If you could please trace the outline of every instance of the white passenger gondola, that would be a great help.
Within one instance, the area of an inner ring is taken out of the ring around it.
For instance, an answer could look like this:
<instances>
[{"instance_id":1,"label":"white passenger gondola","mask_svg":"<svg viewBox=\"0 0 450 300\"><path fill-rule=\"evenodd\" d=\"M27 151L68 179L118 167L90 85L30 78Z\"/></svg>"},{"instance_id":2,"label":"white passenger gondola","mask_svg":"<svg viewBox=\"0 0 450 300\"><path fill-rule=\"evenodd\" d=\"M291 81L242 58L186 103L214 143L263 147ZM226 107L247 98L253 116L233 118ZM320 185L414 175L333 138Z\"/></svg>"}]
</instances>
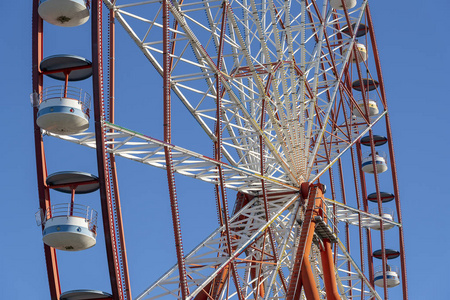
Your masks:
<instances>
[{"instance_id":1,"label":"white passenger gondola","mask_svg":"<svg viewBox=\"0 0 450 300\"><path fill-rule=\"evenodd\" d=\"M46 181L48 187L57 191L71 194L72 198L70 203L53 204L44 211L41 209L36 214L37 224L43 226L43 240L45 244L56 249L70 251L78 251L88 249L96 244L97 226L97 212L88 206L74 203L74 198L75 194L84 194L96 191L99 187L98 178L94 175L82 172L64 171L51 174Z\"/></svg>"},{"instance_id":2,"label":"white passenger gondola","mask_svg":"<svg viewBox=\"0 0 450 300\"><path fill-rule=\"evenodd\" d=\"M368 99L368 103L369 117L376 116L379 112L379 110L376 101ZM364 114L366 114L365 103L364 105L364 100L358 100L357 103L360 110L357 109L359 108L355 107L353 110L353 114L358 117L363 117L361 116L360 109Z\"/></svg>"},{"instance_id":3,"label":"white passenger gondola","mask_svg":"<svg viewBox=\"0 0 450 300\"><path fill-rule=\"evenodd\" d=\"M364 44L358 43L356 43L356 52L352 51L350 58L350 61L354 63L360 63L368 60L368 53L366 48ZM343 52L344 57L348 51L348 48L345 48Z\"/></svg>"},{"instance_id":4,"label":"white passenger gondola","mask_svg":"<svg viewBox=\"0 0 450 300\"><path fill-rule=\"evenodd\" d=\"M376 168L378 174L385 172L388 168L386 161L385 154L382 152L376 152L375 156L375 160ZM362 161L362 170L367 173L373 174L374 172L373 158L371 153L370 152Z\"/></svg>"},{"instance_id":5,"label":"white passenger gondola","mask_svg":"<svg viewBox=\"0 0 450 300\"><path fill-rule=\"evenodd\" d=\"M71 87L67 90L63 86L45 88L39 97L39 101L37 119L37 125L41 128L52 133L66 135L80 133L88 129L89 127L89 114L90 96L80 89Z\"/></svg>"},{"instance_id":6,"label":"white passenger gondola","mask_svg":"<svg viewBox=\"0 0 450 300\"><path fill-rule=\"evenodd\" d=\"M88 249L96 244L96 230L97 212L87 206L81 205L79 204L65 203L50 206L44 213L41 213L41 224L44 225L43 236L43 240L45 244L56 249L70 251L78 251Z\"/></svg>"},{"instance_id":7,"label":"white passenger gondola","mask_svg":"<svg viewBox=\"0 0 450 300\"><path fill-rule=\"evenodd\" d=\"M92 63L88 60L79 56L62 54L64 55L53 55L41 61L40 68L43 73L51 78L65 82L64 86L53 86L44 89L40 95L33 94L33 105L38 107L37 121L37 125L43 129L52 133L66 135L80 133L88 129L89 125L89 118L90 96L85 92L75 87L69 87L67 82L83 80L89 78L92 74Z\"/></svg>"},{"instance_id":8,"label":"white passenger gondola","mask_svg":"<svg viewBox=\"0 0 450 300\"><path fill-rule=\"evenodd\" d=\"M42 19L46 21L51 24L64 27L72 27L81 25L87 22L89 18L89 9L84 0L42 0L39 6L38 12Z\"/></svg>"},{"instance_id":9,"label":"white passenger gondola","mask_svg":"<svg viewBox=\"0 0 450 300\"><path fill-rule=\"evenodd\" d=\"M388 288L391 288L396 286L400 284L400 282L398 268L395 266L386 265L386 283ZM383 270L382 266L378 266L375 271L374 281L375 285L379 286L380 287L384 287L384 281Z\"/></svg>"},{"instance_id":10,"label":"white passenger gondola","mask_svg":"<svg viewBox=\"0 0 450 300\"><path fill-rule=\"evenodd\" d=\"M330 4L332 8L340 10L343 10L344 8L344 7L341 0L330 0ZM347 9L350 9L356 6L357 2L356 0L343 0Z\"/></svg>"},{"instance_id":11,"label":"white passenger gondola","mask_svg":"<svg viewBox=\"0 0 450 300\"><path fill-rule=\"evenodd\" d=\"M382 214L381 214L383 230L388 230L394 227L396 225L390 222L385 222L385 220L390 221L394 221L393 213L391 209L386 208L382 208ZM370 222L369 227L372 229L377 230L381 230L380 220L375 220L375 219ZM371 209L371 213L375 215L379 215L378 210L378 208Z\"/></svg>"}]
</instances>

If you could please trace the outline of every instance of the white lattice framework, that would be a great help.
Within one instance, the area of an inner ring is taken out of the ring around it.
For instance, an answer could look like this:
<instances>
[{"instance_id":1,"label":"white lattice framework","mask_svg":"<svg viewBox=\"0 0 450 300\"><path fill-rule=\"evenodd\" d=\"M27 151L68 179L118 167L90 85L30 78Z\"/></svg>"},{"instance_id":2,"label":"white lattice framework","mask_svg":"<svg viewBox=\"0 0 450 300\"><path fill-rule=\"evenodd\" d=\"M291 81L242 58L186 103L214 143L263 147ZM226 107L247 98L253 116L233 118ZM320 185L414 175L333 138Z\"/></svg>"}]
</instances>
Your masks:
<instances>
[{"instance_id":1,"label":"white lattice framework","mask_svg":"<svg viewBox=\"0 0 450 300\"><path fill-rule=\"evenodd\" d=\"M352 110L359 109L353 96L345 84L350 58L355 41L344 29L351 24L358 26L364 15L367 1L359 1L357 6L349 10L333 10L327 1L285 0L209 0L201 1L169 1L172 69L170 79L172 89L211 140L216 141L216 98L221 97L222 152L225 160L220 161L104 121L105 140L109 153L160 168L165 168L164 146L171 148L174 172L214 184L219 182L218 165L222 167L224 174L224 186L255 197L230 219L231 253L226 239L224 226L217 228L185 258L189 298L193 299L233 261L241 283L230 284L231 279L215 298L226 299L237 297L238 287L244 298L284 299L298 242L302 205L298 189L303 182L313 182L329 168L362 136L386 114L386 110L375 118L352 118ZM114 11L116 19L131 37L159 74L163 74L162 6L160 0L135 2L103 0L105 4ZM342 299L381 299L342 243L338 241L336 272L338 286ZM137 299L181 299L178 268L174 266L139 295ZM335 209L335 221L368 228L374 222L399 224L331 200L325 200L328 206ZM60 136L47 134L95 149L95 137L93 133L84 133L73 136ZM321 296L325 299L320 260L313 248L310 256ZM268 216L265 215L263 193L267 192ZM255 285L264 287L264 297L256 294ZM260 137L264 140L265 150L260 150ZM265 161L265 170L261 171L261 160ZM263 192L262 180L266 184ZM252 276L257 271L259 276Z\"/></svg>"}]
</instances>

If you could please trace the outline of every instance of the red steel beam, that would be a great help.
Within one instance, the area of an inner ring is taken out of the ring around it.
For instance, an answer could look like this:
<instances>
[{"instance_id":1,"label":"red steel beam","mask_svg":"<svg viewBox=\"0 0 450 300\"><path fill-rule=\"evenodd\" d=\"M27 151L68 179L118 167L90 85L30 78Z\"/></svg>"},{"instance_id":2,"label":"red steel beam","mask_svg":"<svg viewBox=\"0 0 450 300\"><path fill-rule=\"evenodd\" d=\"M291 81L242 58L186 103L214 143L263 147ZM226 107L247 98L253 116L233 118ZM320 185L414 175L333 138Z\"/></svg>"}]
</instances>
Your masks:
<instances>
[{"instance_id":1,"label":"red steel beam","mask_svg":"<svg viewBox=\"0 0 450 300\"><path fill-rule=\"evenodd\" d=\"M363 202L363 207L365 212L369 212L368 211L367 190L364 172L362 170L362 156L361 145L359 141L356 144L358 164L359 168L361 191ZM370 229L366 228L367 243L368 269L370 282L374 287L374 272L372 254L371 233Z\"/></svg>"},{"instance_id":2,"label":"red steel beam","mask_svg":"<svg viewBox=\"0 0 450 300\"><path fill-rule=\"evenodd\" d=\"M123 292L125 299L132 299L128 267L128 263L126 249L120 199L115 156L113 153L109 153L111 183L113 184L116 219L116 225L118 230L118 234L120 242L118 251L119 250L122 262L123 282L124 283ZM109 73L108 71L109 79L108 99L109 109L109 122L115 124L115 14L112 8L109 12L109 57L108 56L109 64Z\"/></svg>"},{"instance_id":3,"label":"red steel beam","mask_svg":"<svg viewBox=\"0 0 450 300\"><path fill-rule=\"evenodd\" d=\"M303 287L308 299L320 299L309 263L309 253L311 248L315 225L312 221L313 215L317 215L319 212L314 207L320 207L322 203L322 185L318 184L309 186L309 196L305 195L308 183L304 183L302 186L302 197L303 199L307 198L308 200L304 218L302 223L300 240L297 247L297 251L295 258L294 265L292 269L291 276L286 297L287 300L295 300L298 295L300 295L301 289Z\"/></svg>"},{"instance_id":4,"label":"red steel beam","mask_svg":"<svg viewBox=\"0 0 450 300\"><path fill-rule=\"evenodd\" d=\"M174 174L172 162L172 155L171 150L168 146L164 148L169 191L172 218L178 267L180 282L180 287L182 299L186 299L188 297L189 293L187 282L187 278L182 240L178 206ZM163 113L164 141L171 144L171 85L170 81L171 73L170 42L169 21L170 23L168 4L168 0L163 0L162 4L163 8L162 16L163 20L163 91L164 111Z\"/></svg>"},{"instance_id":5,"label":"red steel beam","mask_svg":"<svg viewBox=\"0 0 450 300\"><path fill-rule=\"evenodd\" d=\"M321 255L322 267L324 281L326 292L326 299L331 300L341 300L337 287L335 275L335 270L334 263L333 254L330 241L324 238L323 243L320 251Z\"/></svg>"},{"instance_id":6,"label":"red steel beam","mask_svg":"<svg viewBox=\"0 0 450 300\"><path fill-rule=\"evenodd\" d=\"M102 49L102 2L98 0L93 0L91 10L91 26L93 73L93 96L95 125L96 145L96 152L99 182L100 184L100 195L102 214L103 227L104 231L110 281L112 294L114 300L124 299L121 279L120 268L117 258L117 249L115 243L116 237L111 200L108 188L109 182L107 182L109 169L108 171L107 156L105 142L105 133L102 124L102 119L104 115L103 100L103 86L102 82L103 74Z\"/></svg>"},{"instance_id":7,"label":"red steel beam","mask_svg":"<svg viewBox=\"0 0 450 300\"><path fill-rule=\"evenodd\" d=\"M230 255L233 253L232 240L230 233L229 211L226 190L224 182L224 176L222 166L218 164L217 168L219 177L219 186L216 190L217 194L217 199L221 199L222 210L218 212L225 226L224 236L225 234L228 253ZM216 127L215 156L216 160L221 161L222 157L222 107L221 82L218 73L215 77L216 81ZM222 58L224 42L227 13L227 3L223 3L222 10L222 18L217 61L216 65L219 72L222 68ZM240 300L244 299L241 289L235 261L229 263L229 269L234 281L238 298ZM220 290L223 287L219 287Z\"/></svg>"},{"instance_id":8,"label":"red steel beam","mask_svg":"<svg viewBox=\"0 0 450 300\"><path fill-rule=\"evenodd\" d=\"M386 128L390 158L391 168L397 215L397 221L402 224L401 208L400 201L397 174L393 144L392 134L389 113L385 116ZM382 100L387 110L387 106L386 95L384 87L384 82L378 53L378 49L375 36L373 23L371 17L369 5L366 8L366 13L373 50L375 55L374 59L380 85L380 91ZM400 258L401 262L402 284L403 300L408 299L407 274L406 273L406 262L403 229L402 225L399 229Z\"/></svg>"},{"instance_id":9,"label":"red steel beam","mask_svg":"<svg viewBox=\"0 0 450 300\"><path fill-rule=\"evenodd\" d=\"M39 95L43 89L43 74L39 72L39 65L43 58L43 21L38 14L39 0L33 0L32 27L32 83L33 93ZM34 130L35 150L36 166L39 201L40 208L44 211L51 205L50 198L50 194L45 182L47 175L47 171L45 154L42 134L40 129L37 125L36 121L37 119L38 107L33 107ZM56 250L44 244L44 251L46 263L47 274L49 285L50 298L53 300L58 300L61 294L61 290L59 274L56 254ZM44 229L44 225L42 225L42 230Z\"/></svg>"}]
</instances>

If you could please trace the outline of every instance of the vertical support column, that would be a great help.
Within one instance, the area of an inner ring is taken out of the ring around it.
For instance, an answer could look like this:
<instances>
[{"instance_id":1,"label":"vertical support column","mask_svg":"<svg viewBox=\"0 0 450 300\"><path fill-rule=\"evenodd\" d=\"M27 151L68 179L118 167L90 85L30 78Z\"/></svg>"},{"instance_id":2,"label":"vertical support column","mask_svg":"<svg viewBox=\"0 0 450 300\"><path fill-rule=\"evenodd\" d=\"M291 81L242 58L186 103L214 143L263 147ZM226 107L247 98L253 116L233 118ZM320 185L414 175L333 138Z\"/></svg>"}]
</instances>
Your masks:
<instances>
[{"instance_id":1,"label":"vertical support column","mask_svg":"<svg viewBox=\"0 0 450 300\"><path fill-rule=\"evenodd\" d=\"M179 272L181 295L183 300L188 297L189 293L186 276L186 271L180 224L178 208L178 204L173 170L171 149L167 147L164 148L169 191L173 226L177 259ZM164 141L171 144L171 83L170 79L171 75L170 38L169 25L169 15L168 0L162 0L163 12L162 16L163 20L163 80L164 114Z\"/></svg>"},{"instance_id":2,"label":"vertical support column","mask_svg":"<svg viewBox=\"0 0 450 300\"><path fill-rule=\"evenodd\" d=\"M330 241L324 238L322 248L320 252L321 254L322 268L324 276L324 280L327 298L329 300L340 300L341 298L337 289L335 273L335 269L334 265L333 254Z\"/></svg>"},{"instance_id":3,"label":"vertical support column","mask_svg":"<svg viewBox=\"0 0 450 300\"><path fill-rule=\"evenodd\" d=\"M225 234L227 242L227 250L229 255L233 253L232 240L230 233L230 228L229 213L227 197L223 170L220 164L217 167L219 178L219 188L216 184L217 199L221 199L221 203L218 202L219 207L222 206L222 210L219 212L220 218L225 226ZM221 161L222 157L222 104L221 81L221 75L218 71L215 75L216 83L216 134L215 151L214 156L216 160ZM218 52L217 59L217 69L220 71L222 67L222 58L225 34L225 28L228 4L224 1L222 7L222 18ZM235 261L230 261L229 268L236 288L236 292L239 300L243 300L245 298L242 294L236 267Z\"/></svg>"},{"instance_id":4,"label":"vertical support column","mask_svg":"<svg viewBox=\"0 0 450 300\"><path fill-rule=\"evenodd\" d=\"M102 213L102 217L105 239L105 244L108 262L108 267L112 294L114 300L124 299L122 285L119 262L115 240L116 236L114 222L114 218L109 190L109 182L108 177L109 173L107 161L105 141L105 135L102 123L104 119L103 92L102 80L103 74L102 47L102 2L98 0L93 0L91 7L91 25L93 72L93 96L95 125L96 145L96 150L99 182L100 184L100 196Z\"/></svg>"},{"instance_id":5,"label":"vertical support column","mask_svg":"<svg viewBox=\"0 0 450 300\"><path fill-rule=\"evenodd\" d=\"M33 0L32 28L32 83L33 93L40 95L43 89L43 76L39 69L39 65L43 58L43 21L38 14L39 0ZM51 205L50 198L50 194L45 182L47 175L46 161L42 135L39 127L36 122L37 118L38 108L34 106L33 111L36 166L40 209L45 212ZM48 280L49 284L50 296L51 300L58 300L60 296L61 291L58 267L56 253L55 249L44 244L44 250Z\"/></svg>"},{"instance_id":6,"label":"vertical support column","mask_svg":"<svg viewBox=\"0 0 450 300\"><path fill-rule=\"evenodd\" d=\"M320 296L316 287L314 277L312 270L311 264L308 258L310 257L304 257L299 281L296 293L295 300L300 299L301 293L301 288L303 287L307 300L320 300ZM308 250L308 256L309 256L310 246ZM304 255L306 256L306 251Z\"/></svg>"},{"instance_id":7,"label":"vertical support column","mask_svg":"<svg viewBox=\"0 0 450 300\"><path fill-rule=\"evenodd\" d=\"M301 234L296 253L294 264L292 268L290 281L286 298L288 300L296 300L300 295L302 286L303 287L308 300L319 300L320 298L311 269L309 262L309 255L312 243L314 231L315 231L315 224L312 222L313 214L316 214L315 207L320 206L322 201L321 197L323 196L320 184L309 186L309 196L307 196L308 201L301 229ZM307 183L302 184L302 191L306 190ZM306 195L302 193L302 197L306 199Z\"/></svg>"},{"instance_id":8,"label":"vertical support column","mask_svg":"<svg viewBox=\"0 0 450 300\"><path fill-rule=\"evenodd\" d=\"M109 153L110 171L112 190L114 191L114 195L116 226L118 231L119 241L118 249L121 257L124 288L123 289L124 299L132 299L129 275L124 232L121 210L121 206L119 190L115 157L114 153ZM109 95L108 99L109 105L109 122L115 124L115 15L114 10L110 9L109 14L109 69L109 90L108 88Z\"/></svg>"}]
</instances>

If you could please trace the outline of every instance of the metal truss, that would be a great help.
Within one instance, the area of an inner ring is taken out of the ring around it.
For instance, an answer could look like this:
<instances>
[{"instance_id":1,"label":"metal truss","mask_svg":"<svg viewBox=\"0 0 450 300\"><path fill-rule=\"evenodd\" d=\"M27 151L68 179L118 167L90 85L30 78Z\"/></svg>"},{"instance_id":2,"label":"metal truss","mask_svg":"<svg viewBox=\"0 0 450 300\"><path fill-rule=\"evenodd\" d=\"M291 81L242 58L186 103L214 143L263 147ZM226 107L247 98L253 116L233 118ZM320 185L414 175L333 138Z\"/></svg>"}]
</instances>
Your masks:
<instances>
[{"instance_id":1,"label":"metal truss","mask_svg":"<svg viewBox=\"0 0 450 300\"><path fill-rule=\"evenodd\" d=\"M184 258L188 299L213 290L216 294L207 296L217 299L242 298L285 299L300 233L296 215L300 204L298 192L301 183L315 181L380 120L386 115L386 110L376 118L350 116L355 109L359 109L348 83L347 75L350 57L356 38L344 30L353 24L358 25L364 16L367 0L350 10L337 11L330 9L328 1L236 0L166 1L170 19L169 34L171 68L169 79L171 88L211 140L216 142L220 134L223 162L108 122L102 121L106 151L111 154L166 170L165 148L171 149L173 172L218 185L223 171L223 186L256 197L231 218L227 226L221 226ZM113 11L116 19L139 47L159 74L163 76L163 11L160 1L103 1ZM338 262L352 266L351 270L337 269L337 282L343 298L350 299L359 293L380 299L340 242ZM183 298L177 264L141 294L137 299ZM374 222L395 223L330 200L326 204L335 208L336 220L367 228ZM94 132L65 136L44 132L48 135L93 148L97 147ZM326 296L320 273L320 260L312 251L311 258L316 274L316 283L322 297ZM215 289L216 281L221 276L227 284ZM230 268L235 268L234 285L230 285ZM220 119L216 106L220 97ZM268 212L264 208L265 192Z\"/></svg>"},{"instance_id":2,"label":"metal truss","mask_svg":"<svg viewBox=\"0 0 450 300\"><path fill-rule=\"evenodd\" d=\"M174 172L210 183L217 184L218 180L218 176L217 166L220 165L224 169L225 187L249 194L258 194L261 189L261 179L266 180L266 188L268 192L291 192L299 189L285 182L280 178L268 177L264 177L253 170L242 167L238 168L183 148L141 134L110 123L104 122L103 124L105 132L105 142L108 152L124 158L129 159L152 166L163 169L167 168L164 156L164 147L166 146L172 149ZM71 136L59 135L44 131L45 134L91 148L95 148L95 134L87 132Z\"/></svg>"},{"instance_id":3,"label":"metal truss","mask_svg":"<svg viewBox=\"0 0 450 300\"><path fill-rule=\"evenodd\" d=\"M356 35L349 28L357 28L368 13L368 0L359 0L355 8L338 10L332 9L328 0L154 0L133 2L129 0L103 0L113 15L164 80L165 137L162 141L114 124L113 119L96 120L97 134L89 132L68 136L55 134L41 130L43 134L99 150L100 137L106 155L113 159L117 156L167 170L168 178L175 173L215 184L220 226L187 255L182 252L180 233L176 242L178 263L142 292L136 299L285 299L293 296L288 291L290 281L297 282L303 254L296 258L297 250L302 248L309 224L315 223L314 243L309 257L320 298L327 299L320 253L322 240L332 240L319 235L321 229L333 237L337 288L342 299L381 299L373 286L373 278L367 279L363 256L359 264L350 256L349 225L358 227L361 256L363 252L362 228L370 229L373 224L380 224L382 239L385 224L401 229L401 222L392 221L360 209L360 194L356 186L358 209L330 199L323 199L327 209L334 215L318 226L300 195L304 183L315 183L325 172L330 171L333 165L369 131L372 140L372 129L380 120L387 119L387 106L383 97L384 110L377 117L370 117L362 111L353 94L351 62L356 54ZM214 158L171 144L170 121L170 94L175 94L216 147ZM229 217L225 187L250 196L251 200ZM346 246L341 242L337 229L337 222L346 222ZM354 154L352 152L355 186L357 179ZM357 65L358 79L362 81L361 68ZM173 188L168 188L176 195L173 177ZM367 69L367 78L374 77ZM362 97L367 107L367 95ZM302 291L299 298L307 299Z\"/></svg>"},{"instance_id":4,"label":"metal truss","mask_svg":"<svg viewBox=\"0 0 450 300\"><path fill-rule=\"evenodd\" d=\"M330 199L326 199L327 206L330 210L334 208L336 209L335 216L337 220L341 222L345 222L358 227L361 223L361 227L368 228L375 224L379 224L380 220L382 223L384 227L389 224L398 227L403 226L399 223L385 218L380 217L379 215L373 214L359 210L355 208L350 207L341 203Z\"/></svg>"},{"instance_id":5,"label":"metal truss","mask_svg":"<svg viewBox=\"0 0 450 300\"><path fill-rule=\"evenodd\" d=\"M376 299L380 300L382 299L375 290L358 265L353 259L342 242L338 239L338 249L336 269L338 285L341 297L345 299ZM347 268L348 263L350 263L351 269Z\"/></svg>"},{"instance_id":6,"label":"metal truss","mask_svg":"<svg viewBox=\"0 0 450 300\"><path fill-rule=\"evenodd\" d=\"M244 284L241 289L246 298L250 296L255 292L254 285L259 279L259 285L264 286L267 292L267 299L278 299L284 296L283 283L286 279L281 276L283 269L288 270L290 266L292 239L292 229L295 223L297 209L299 205L299 194L293 194L282 196L269 196L269 204L270 218L267 222L264 216L264 209L260 198L256 197L230 219L231 236L233 236L232 253L228 253L226 243L225 226L218 228L185 258L190 293L188 299L193 299L199 293L221 272L233 262L237 264L238 275L249 280L244 280ZM168 297L167 299L181 299L179 281L178 267L176 265L136 298L138 299L156 299ZM277 233L275 238L277 247L273 249L264 242L264 236L267 232L268 227L272 228ZM236 291L229 287L221 291L220 299L236 297ZM249 279L249 273L258 269L259 273L258 279ZM274 251L280 259L276 261Z\"/></svg>"},{"instance_id":7,"label":"metal truss","mask_svg":"<svg viewBox=\"0 0 450 300\"><path fill-rule=\"evenodd\" d=\"M295 251L295 244L299 237L299 226L295 224L299 198L295 188L274 179L265 178L268 194L268 202L272 218L267 223L264 217L264 209L260 198L256 197L230 220L232 231L234 253L228 254L226 250L226 243L223 226L217 229L186 257L186 262L190 294L189 299L193 299L227 265L232 261L238 262L238 271L243 278L244 285L241 289L250 297L255 291L254 286L256 279L250 277L251 270L260 270L260 284L268 291L264 299L284 299L286 291L283 287L283 281L279 275L284 269L286 276L285 281L289 280L289 275ZM170 145L173 150L175 172L190 177L217 184L217 165L222 164L226 177L226 186L242 192L251 193L260 190L260 182L261 176L250 171L236 168L174 145ZM105 122L106 142L109 153L160 168L165 168L163 148L167 144L156 139ZM338 286L344 299L357 299L364 292L364 297L380 299L341 242L339 240L338 245L341 253L338 254L337 274ZM330 199L324 199L329 209L336 208L336 220L358 226L360 221L362 227L368 227L375 222L382 220L383 224L388 223L400 226L400 224L348 206ZM177 264L141 294L137 299L155 299L165 297L181 299ZM95 137L93 133L85 133L72 136L57 135L47 132L45 134L95 149ZM263 245L261 236L266 235L268 227L272 228L277 247L275 256L266 241ZM316 268L316 283L323 295L326 295L321 281L320 258L311 254L311 259ZM236 296L236 292L228 292L219 299L229 299ZM354 269L349 270L344 267L349 261ZM289 195L279 196L283 192ZM347 286L345 282L353 282ZM274 257L280 257L277 262Z\"/></svg>"},{"instance_id":8,"label":"metal truss","mask_svg":"<svg viewBox=\"0 0 450 300\"><path fill-rule=\"evenodd\" d=\"M234 253L228 254L226 250L226 243L223 226L217 229L186 257L186 262L190 294L188 299L192 299L213 280L222 269L233 261L238 262L238 271L244 280L243 290L249 297L255 292L254 285L257 279L249 277L252 270L260 270L259 284L268 291L264 299L284 299L286 291L283 287L289 277L296 245L299 235L299 226L295 223L299 200L296 188L274 179L265 178L268 194L268 201L272 218L268 222L263 218L264 210L260 197L256 197L230 220L232 231ZM226 177L226 187L243 192L256 194L260 189L261 176L248 170L239 169L171 144L173 151L175 172L190 177L217 184L217 165L222 164ZM167 143L105 122L106 142L109 153L160 168L165 168L163 148ZM356 299L361 297L381 299L368 282L364 274L339 240L339 251L337 260L336 277L343 299ZM348 206L330 199L324 199L330 211L334 207L336 220L358 226L367 227L379 221L397 226L401 224ZM137 299L155 299L167 297L181 299L177 264L141 294ZM95 137L93 133L85 133L72 136L57 135L46 132L46 134L95 149ZM326 296L321 276L320 265L320 258L311 253L311 260L315 266L316 283L323 296ZM261 242L262 236L267 234L267 227L272 228L277 247L275 256L267 242ZM236 291L228 292L219 299L229 299L236 296ZM352 266L351 271L343 267L350 262ZM283 269L286 277L279 277ZM277 262L274 257L280 257ZM279 196L287 192L286 196ZM351 285L344 284L351 281Z\"/></svg>"},{"instance_id":9,"label":"metal truss","mask_svg":"<svg viewBox=\"0 0 450 300\"><path fill-rule=\"evenodd\" d=\"M354 105L343 97L338 97L351 51L343 51L352 48L355 39L342 32L349 23L360 23L367 1L346 14L328 9L327 2L311 1L269 1L258 3L254 1L215 1L173 2L168 4L174 24L170 29L173 65L170 78L172 89L213 141L215 140L214 129L216 119L215 100L218 93L222 98L223 154L231 166L243 166L256 172L259 168L259 135L264 136L267 150L265 158L269 167L267 173L296 185L311 179L356 140L357 136L337 124L348 123L343 115L343 107ZM162 74L161 60L163 42L161 38L162 19L159 1L136 2L131 5L125 1L104 1L114 11L117 19L160 74ZM259 127L263 98L269 102L266 106L267 116L264 129ZM219 40L222 36L224 43L220 70L217 66ZM215 90L218 79L223 87L220 91ZM222 22L226 22L226 32L220 32ZM223 10L228 18L222 21ZM351 92L345 96L352 98ZM366 126L372 123L366 120Z\"/></svg>"}]
</instances>

